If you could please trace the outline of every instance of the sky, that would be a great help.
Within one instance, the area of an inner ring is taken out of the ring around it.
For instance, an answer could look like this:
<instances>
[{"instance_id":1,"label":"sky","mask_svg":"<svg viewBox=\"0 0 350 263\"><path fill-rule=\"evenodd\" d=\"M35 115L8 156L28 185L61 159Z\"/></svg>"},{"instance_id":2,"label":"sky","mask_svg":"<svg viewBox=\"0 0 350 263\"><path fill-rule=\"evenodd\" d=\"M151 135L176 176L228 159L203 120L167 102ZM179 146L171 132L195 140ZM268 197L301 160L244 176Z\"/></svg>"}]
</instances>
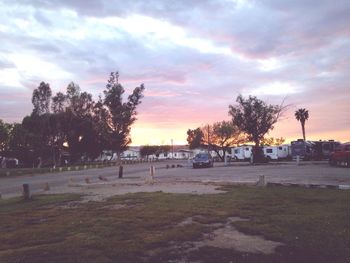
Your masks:
<instances>
[{"instance_id":1,"label":"sky","mask_svg":"<svg viewBox=\"0 0 350 263\"><path fill-rule=\"evenodd\" d=\"M186 144L186 130L224 120L230 120L228 105L235 105L236 97L240 94L246 97L252 95L269 103L288 105L288 109L268 136L283 137L288 141L302 137L300 124L295 120L294 113L299 107L309 109L310 118L306 123L306 139L320 140L336 139L344 142L350 140L350 0L293 0L289 1L271 0L150 0L146 1L130 0L117 1L107 0L0 0L0 118L7 122L19 122L32 111L31 96L41 81L49 83L54 94L59 91L64 92L71 80L79 84L82 90L91 93L96 100L105 88L110 72L119 71L119 80L128 94L143 82L146 89L142 103L138 109L138 119L132 128L133 145L156 144Z\"/></svg>"}]
</instances>

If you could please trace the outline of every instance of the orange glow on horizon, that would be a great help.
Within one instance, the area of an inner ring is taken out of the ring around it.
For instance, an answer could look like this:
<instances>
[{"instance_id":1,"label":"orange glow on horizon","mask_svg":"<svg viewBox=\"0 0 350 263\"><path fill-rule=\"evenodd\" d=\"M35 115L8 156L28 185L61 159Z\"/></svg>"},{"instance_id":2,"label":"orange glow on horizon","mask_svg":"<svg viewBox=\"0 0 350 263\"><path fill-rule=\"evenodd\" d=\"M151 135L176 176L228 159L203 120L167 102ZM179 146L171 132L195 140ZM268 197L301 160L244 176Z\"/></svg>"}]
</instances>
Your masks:
<instances>
[{"instance_id":1,"label":"orange glow on horizon","mask_svg":"<svg viewBox=\"0 0 350 263\"><path fill-rule=\"evenodd\" d=\"M188 129L193 129L197 127L160 127L158 128L151 125L144 124L139 126L135 125L132 129L131 133L132 141L132 146L149 145L171 145L172 139L174 145L187 145L187 135L186 133ZM339 131L325 132L320 132L306 133L306 140L332 140L339 141L343 143L350 141L350 132L346 130ZM279 127L282 128L278 130L274 130L267 135L267 137L273 137L277 138L282 137L286 139L284 143L289 143L292 141L302 138L301 130L297 132L289 133L284 133L286 127Z\"/></svg>"}]
</instances>

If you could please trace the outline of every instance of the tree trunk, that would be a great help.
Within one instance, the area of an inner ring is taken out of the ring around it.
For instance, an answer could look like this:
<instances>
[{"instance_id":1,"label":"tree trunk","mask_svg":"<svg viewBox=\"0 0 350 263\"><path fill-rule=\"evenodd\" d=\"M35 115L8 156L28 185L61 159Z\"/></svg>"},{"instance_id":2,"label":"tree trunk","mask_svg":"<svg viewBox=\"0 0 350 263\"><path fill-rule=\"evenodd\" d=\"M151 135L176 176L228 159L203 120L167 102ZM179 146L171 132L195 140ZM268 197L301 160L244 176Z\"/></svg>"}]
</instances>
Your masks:
<instances>
[{"instance_id":1,"label":"tree trunk","mask_svg":"<svg viewBox=\"0 0 350 263\"><path fill-rule=\"evenodd\" d=\"M305 123L303 122L301 122L303 136L304 142L306 140L305 131Z\"/></svg>"}]
</instances>

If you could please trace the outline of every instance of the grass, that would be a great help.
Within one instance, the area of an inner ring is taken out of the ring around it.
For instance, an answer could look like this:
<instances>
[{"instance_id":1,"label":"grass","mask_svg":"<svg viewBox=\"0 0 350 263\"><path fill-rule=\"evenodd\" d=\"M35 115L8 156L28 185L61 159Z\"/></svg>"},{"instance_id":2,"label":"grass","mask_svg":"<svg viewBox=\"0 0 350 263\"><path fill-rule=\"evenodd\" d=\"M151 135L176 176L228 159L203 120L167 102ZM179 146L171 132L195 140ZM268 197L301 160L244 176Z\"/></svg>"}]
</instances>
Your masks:
<instances>
[{"instance_id":1,"label":"grass","mask_svg":"<svg viewBox=\"0 0 350 263\"><path fill-rule=\"evenodd\" d=\"M114 197L102 203L91 202L78 205L72 209L63 208L70 202L78 201L80 197L76 195L35 196L33 200L25 202L19 199L0 200L0 262L166 262L170 260L176 261L186 256L187 260L209 262L350 262L350 192L327 189L311 189L276 187L259 188L251 187L226 187L227 193L214 195L166 194L161 192L151 193L140 193ZM208 223L225 221L230 216L238 216L250 220L234 222L235 227L244 233L262 235L268 239L283 242L284 246L279 247L274 255L259 255L239 252L229 249L206 247L191 251L186 255L180 250L173 249L172 244L180 245L187 241L193 241L202 239L202 234L211 230ZM194 224L185 226L177 225L190 216L201 216Z\"/></svg>"}]
</instances>

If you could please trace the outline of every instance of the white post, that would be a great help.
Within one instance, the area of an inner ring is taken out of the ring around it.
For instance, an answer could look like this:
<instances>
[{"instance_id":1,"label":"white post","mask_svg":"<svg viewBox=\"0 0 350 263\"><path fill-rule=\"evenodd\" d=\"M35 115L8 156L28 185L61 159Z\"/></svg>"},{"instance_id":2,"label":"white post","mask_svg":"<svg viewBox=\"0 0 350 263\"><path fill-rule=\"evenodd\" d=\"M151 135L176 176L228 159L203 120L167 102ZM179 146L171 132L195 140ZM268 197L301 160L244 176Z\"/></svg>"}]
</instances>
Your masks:
<instances>
[{"instance_id":1,"label":"white post","mask_svg":"<svg viewBox=\"0 0 350 263\"><path fill-rule=\"evenodd\" d=\"M301 156L297 155L296 160L297 165L299 166L300 164L300 157Z\"/></svg>"}]
</instances>

